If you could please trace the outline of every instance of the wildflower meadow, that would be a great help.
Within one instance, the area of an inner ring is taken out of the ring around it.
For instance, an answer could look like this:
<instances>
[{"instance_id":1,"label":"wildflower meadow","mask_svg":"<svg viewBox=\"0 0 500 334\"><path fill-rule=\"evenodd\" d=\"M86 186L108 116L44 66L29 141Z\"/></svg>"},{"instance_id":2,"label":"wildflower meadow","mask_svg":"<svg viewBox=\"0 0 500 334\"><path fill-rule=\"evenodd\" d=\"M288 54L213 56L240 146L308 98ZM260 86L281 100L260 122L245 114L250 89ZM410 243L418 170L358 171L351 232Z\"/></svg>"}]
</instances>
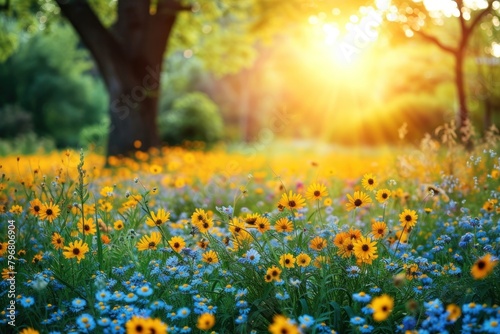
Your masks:
<instances>
[{"instance_id":1,"label":"wildflower meadow","mask_svg":"<svg viewBox=\"0 0 500 334\"><path fill-rule=\"evenodd\" d=\"M419 148L395 148L368 156L351 152L318 154L307 151L281 151L270 156L263 152L250 156L216 150L168 148L137 154L136 159L112 159L105 169L103 156L87 151L57 151L47 154L2 157L0 192L2 334L13 325L22 333L419 333L500 333L500 272L498 264L500 233L500 161L496 131L491 131L489 141L477 143L472 152L455 143L425 137Z\"/></svg>"}]
</instances>

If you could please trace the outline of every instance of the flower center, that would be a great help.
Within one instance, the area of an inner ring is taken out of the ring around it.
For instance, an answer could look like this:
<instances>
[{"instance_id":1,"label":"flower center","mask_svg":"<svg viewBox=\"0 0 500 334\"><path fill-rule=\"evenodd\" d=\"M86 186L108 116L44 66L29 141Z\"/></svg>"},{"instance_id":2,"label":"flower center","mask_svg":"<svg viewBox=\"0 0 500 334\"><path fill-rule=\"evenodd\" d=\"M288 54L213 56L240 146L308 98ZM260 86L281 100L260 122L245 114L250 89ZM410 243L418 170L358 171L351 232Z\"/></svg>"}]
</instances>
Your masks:
<instances>
[{"instance_id":1,"label":"flower center","mask_svg":"<svg viewBox=\"0 0 500 334\"><path fill-rule=\"evenodd\" d=\"M369 250L369 246L365 244L362 246L362 250L365 252L367 252Z\"/></svg>"},{"instance_id":2,"label":"flower center","mask_svg":"<svg viewBox=\"0 0 500 334\"><path fill-rule=\"evenodd\" d=\"M354 205L357 207L361 206L362 205L362 201L361 199L357 199L354 201Z\"/></svg>"}]
</instances>

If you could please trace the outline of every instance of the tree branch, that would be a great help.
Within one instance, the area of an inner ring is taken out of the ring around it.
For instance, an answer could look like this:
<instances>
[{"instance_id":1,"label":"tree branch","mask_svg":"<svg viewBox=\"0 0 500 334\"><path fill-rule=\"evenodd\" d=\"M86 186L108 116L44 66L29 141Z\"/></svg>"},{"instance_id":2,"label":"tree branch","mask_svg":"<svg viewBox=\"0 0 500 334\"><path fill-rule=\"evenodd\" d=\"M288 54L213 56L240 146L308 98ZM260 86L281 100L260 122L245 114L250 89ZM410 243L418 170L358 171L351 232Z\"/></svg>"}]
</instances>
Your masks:
<instances>
[{"instance_id":1,"label":"tree branch","mask_svg":"<svg viewBox=\"0 0 500 334\"><path fill-rule=\"evenodd\" d=\"M479 13L472 21L472 22L467 29L469 34L471 32L474 30L474 29L484 17L485 16L491 11L493 1L488 1L488 6Z\"/></svg>"},{"instance_id":2,"label":"tree branch","mask_svg":"<svg viewBox=\"0 0 500 334\"><path fill-rule=\"evenodd\" d=\"M433 43L437 46L443 50L452 54L456 54L457 50L454 48L444 44L435 36L429 34L421 30L413 30L414 32L423 38Z\"/></svg>"},{"instance_id":3,"label":"tree branch","mask_svg":"<svg viewBox=\"0 0 500 334\"><path fill-rule=\"evenodd\" d=\"M87 1L83 0L55 0L61 9L62 14L67 18L93 56L105 81L109 88L115 85L115 82L111 82L112 78L116 78L117 72L112 55L116 54L116 52L120 52L120 46L109 31L104 27L97 16L89 5Z\"/></svg>"}]
</instances>

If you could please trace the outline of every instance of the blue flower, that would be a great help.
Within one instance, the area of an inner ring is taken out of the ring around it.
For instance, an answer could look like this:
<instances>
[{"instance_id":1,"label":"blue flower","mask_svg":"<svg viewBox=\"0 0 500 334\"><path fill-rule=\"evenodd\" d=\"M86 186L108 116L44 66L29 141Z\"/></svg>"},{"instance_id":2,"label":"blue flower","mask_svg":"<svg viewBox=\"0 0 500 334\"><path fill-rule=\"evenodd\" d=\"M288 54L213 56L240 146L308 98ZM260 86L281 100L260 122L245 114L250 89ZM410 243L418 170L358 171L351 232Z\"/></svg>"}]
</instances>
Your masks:
<instances>
[{"instance_id":1,"label":"blue flower","mask_svg":"<svg viewBox=\"0 0 500 334\"><path fill-rule=\"evenodd\" d=\"M500 333L500 319L490 318L483 323L482 330L488 333Z\"/></svg>"},{"instance_id":2,"label":"blue flower","mask_svg":"<svg viewBox=\"0 0 500 334\"><path fill-rule=\"evenodd\" d=\"M235 323L238 324L243 324L247 322L247 315L245 314L241 314L236 318Z\"/></svg>"},{"instance_id":3,"label":"blue flower","mask_svg":"<svg viewBox=\"0 0 500 334\"><path fill-rule=\"evenodd\" d=\"M236 307L239 308L244 308L248 307L248 302L244 300L240 300L236 303Z\"/></svg>"},{"instance_id":4,"label":"blue flower","mask_svg":"<svg viewBox=\"0 0 500 334\"><path fill-rule=\"evenodd\" d=\"M104 289L97 292L96 292L95 296L97 300L98 301L107 303L111 298L112 297L111 293L107 290Z\"/></svg>"},{"instance_id":5,"label":"blue flower","mask_svg":"<svg viewBox=\"0 0 500 334\"><path fill-rule=\"evenodd\" d=\"M358 316L354 317L353 316L350 320L350 323L353 325L357 326L362 325L366 322L365 319Z\"/></svg>"},{"instance_id":6,"label":"blue flower","mask_svg":"<svg viewBox=\"0 0 500 334\"><path fill-rule=\"evenodd\" d=\"M85 313L78 317L76 321L79 328L83 331L92 331L96 326L96 324L93 318L90 314Z\"/></svg>"},{"instance_id":7,"label":"blue flower","mask_svg":"<svg viewBox=\"0 0 500 334\"><path fill-rule=\"evenodd\" d=\"M34 303L35 302L33 297L22 297L20 301L21 305L25 308L27 308L31 307Z\"/></svg>"},{"instance_id":8,"label":"blue flower","mask_svg":"<svg viewBox=\"0 0 500 334\"><path fill-rule=\"evenodd\" d=\"M366 292L360 292L352 295L353 299L358 302L367 303L371 300L371 296L370 295L365 293Z\"/></svg>"},{"instance_id":9,"label":"blue flower","mask_svg":"<svg viewBox=\"0 0 500 334\"><path fill-rule=\"evenodd\" d=\"M191 332L192 329L189 327L187 326L185 326L178 332L182 334L187 334Z\"/></svg>"},{"instance_id":10,"label":"blue flower","mask_svg":"<svg viewBox=\"0 0 500 334\"><path fill-rule=\"evenodd\" d=\"M189 316L191 312L191 310L189 308L185 307L178 309L177 314L176 312L177 317L181 318L185 318Z\"/></svg>"},{"instance_id":11,"label":"blue flower","mask_svg":"<svg viewBox=\"0 0 500 334\"><path fill-rule=\"evenodd\" d=\"M137 288L136 291L137 295L144 297L147 297L153 294L154 291L153 290L149 285L150 284L146 284L141 287Z\"/></svg>"},{"instance_id":12,"label":"blue flower","mask_svg":"<svg viewBox=\"0 0 500 334\"><path fill-rule=\"evenodd\" d=\"M282 301L286 300L290 298L289 294L286 291L282 293L280 292L276 293L275 297L279 300L283 300Z\"/></svg>"},{"instance_id":13,"label":"blue flower","mask_svg":"<svg viewBox=\"0 0 500 334\"><path fill-rule=\"evenodd\" d=\"M249 249L251 250L247 251L245 259L251 264L256 264L260 261L261 255L254 249Z\"/></svg>"},{"instance_id":14,"label":"blue flower","mask_svg":"<svg viewBox=\"0 0 500 334\"><path fill-rule=\"evenodd\" d=\"M370 325L366 324L365 324L362 326L358 327L359 331L362 333L371 333L373 331L374 327Z\"/></svg>"},{"instance_id":15,"label":"blue flower","mask_svg":"<svg viewBox=\"0 0 500 334\"><path fill-rule=\"evenodd\" d=\"M482 307L482 306L473 302L472 302L468 304L464 304L462 307L463 312L467 314L468 313L475 315L479 313L481 311Z\"/></svg>"},{"instance_id":16,"label":"blue flower","mask_svg":"<svg viewBox=\"0 0 500 334\"><path fill-rule=\"evenodd\" d=\"M103 326L101 327L106 327L110 325L111 323L111 319L106 317L102 318L101 318L97 321L98 325Z\"/></svg>"},{"instance_id":17,"label":"blue flower","mask_svg":"<svg viewBox=\"0 0 500 334\"><path fill-rule=\"evenodd\" d=\"M138 298L139 297L135 294L131 292L127 294L123 300L128 303L131 303L137 300Z\"/></svg>"},{"instance_id":18,"label":"blue flower","mask_svg":"<svg viewBox=\"0 0 500 334\"><path fill-rule=\"evenodd\" d=\"M346 269L347 272L347 276L350 278L354 278L358 277L360 272L361 272L360 268L357 266L351 266Z\"/></svg>"},{"instance_id":19,"label":"blue flower","mask_svg":"<svg viewBox=\"0 0 500 334\"><path fill-rule=\"evenodd\" d=\"M299 316L299 318L298 319L300 328L305 329L307 329L314 325L315 321L313 317L306 314Z\"/></svg>"}]
</instances>

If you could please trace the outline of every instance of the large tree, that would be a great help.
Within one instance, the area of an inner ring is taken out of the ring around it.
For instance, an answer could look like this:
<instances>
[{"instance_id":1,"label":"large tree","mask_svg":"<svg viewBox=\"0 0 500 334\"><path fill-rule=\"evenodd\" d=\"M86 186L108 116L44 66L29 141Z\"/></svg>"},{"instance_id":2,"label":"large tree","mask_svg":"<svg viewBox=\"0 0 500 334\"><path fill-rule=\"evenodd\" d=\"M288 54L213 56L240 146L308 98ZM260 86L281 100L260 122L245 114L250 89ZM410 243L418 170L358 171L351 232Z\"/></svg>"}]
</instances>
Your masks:
<instances>
[{"instance_id":1,"label":"large tree","mask_svg":"<svg viewBox=\"0 0 500 334\"><path fill-rule=\"evenodd\" d=\"M446 6L441 7L435 7L436 3L428 5L424 2L415 0L405 1L393 1L393 5L389 8L387 17L391 22L395 22L403 29L406 36L412 38L419 38L433 44L454 58L454 78L457 94L458 106L457 115L459 128L464 127L469 120L469 109L467 101L465 66L469 42L474 32L483 20L491 20L494 14L498 16L497 10L493 10L493 0L475 1L453 0L448 1ZM452 35L446 34L452 30ZM439 4L445 4L444 0Z\"/></svg>"}]
</instances>

